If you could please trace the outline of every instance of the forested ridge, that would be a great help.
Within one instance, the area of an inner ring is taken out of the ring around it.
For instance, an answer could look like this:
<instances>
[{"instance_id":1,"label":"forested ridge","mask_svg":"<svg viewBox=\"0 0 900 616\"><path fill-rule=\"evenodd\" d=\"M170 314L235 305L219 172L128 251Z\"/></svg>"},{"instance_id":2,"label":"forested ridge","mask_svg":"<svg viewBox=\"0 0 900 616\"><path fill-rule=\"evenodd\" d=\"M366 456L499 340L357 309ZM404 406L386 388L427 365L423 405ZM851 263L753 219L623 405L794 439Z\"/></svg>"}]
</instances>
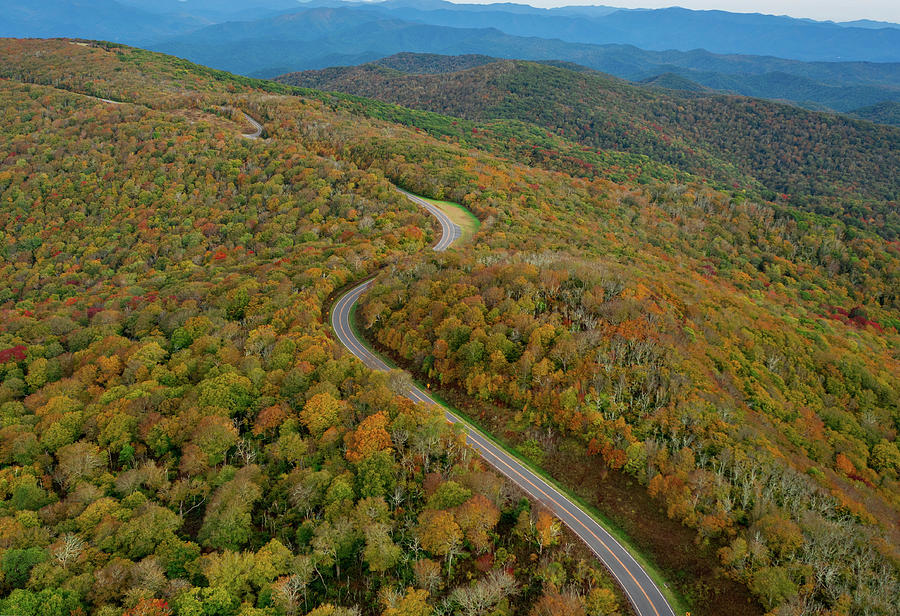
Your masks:
<instances>
[{"instance_id":1,"label":"forested ridge","mask_svg":"<svg viewBox=\"0 0 900 616\"><path fill-rule=\"evenodd\" d=\"M827 215L812 216L676 173L625 177L524 166L520 150L500 147L496 137L454 135L477 127L456 119L240 78L138 50L61 41L4 41L0 46L2 112L0 300L0 557L5 611L17 614L349 614L616 614L626 610L605 572L563 537L557 521L522 500L477 460L439 416L393 393L394 376L375 375L338 348L321 317L337 289L384 268L357 314L367 336L438 389L468 401L467 410L535 462L548 468L563 458L634 481L672 521L692 529L697 550L712 554L717 572L707 579L671 578L697 614L892 614L898 610L898 545L900 257L896 243ZM466 205L483 223L469 244L439 255L421 251L435 240L431 222L389 184ZM238 108L265 124L267 140L245 141ZM743 584L757 603L721 595L721 575ZM112 105L77 93L137 103Z\"/></svg>"},{"instance_id":2,"label":"forested ridge","mask_svg":"<svg viewBox=\"0 0 900 616\"><path fill-rule=\"evenodd\" d=\"M293 73L277 79L290 84L346 92L475 120L501 119L525 121L592 149L640 154L727 187L758 188L760 197L839 217L848 223L878 228L890 240L900 233L897 204L900 193L900 129L800 109L768 101L715 94L683 94L642 88L594 71L522 61L505 60L438 75L426 74L436 62L428 53L420 56L423 69L415 69L414 54L404 54L402 61Z\"/></svg>"},{"instance_id":3,"label":"forested ridge","mask_svg":"<svg viewBox=\"0 0 900 616\"><path fill-rule=\"evenodd\" d=\"M43 11L17 0L0 0L0 36L29 37L63 36L107 40L146 47L238 73L269 77L291 71L367 62L400 52L431 52L443 54L487 54L495 57L537 60L566 60L637 82L669 73L707 88L777 100L789 100L802 107L845 112L900 98L900 34L892 24L824 23L781 17L676 9L634 11L592 6L541 9L495 3L489 7L422 0L355 2L276 0L98 0L87 5L80 0L42 0Z\"/></svg>"},{"instance_id":4,"label":"forested ridge","mask_svg":"<svg viewBox=\"0 0 900 616\"><path fill-rule=\"evenodd\" d=\"M543 613L547 608L601 615L626 613L619 591L596 561L565 534L556 519L531 504L479 461L437 410L411 404L388 377L368 371L332 340L320 314L334 290L433 243L432 220L399 195L376 167L365 169L334 156L341 142L330 140L328 127L364 142L377 134L421 141L415 132L332 111L317 100L272 96L234 80L216 84L202 71L154 54L64 42L2 41L4 72L42 63L45 76L82 65L104 97L150 103L115 105L53 87L1 80L0 326L0 611L18 616L127 615L390 615ZM241 139L246 129L226 107L244 109L265 122L270 140Z\"/></svg>"},{"instance_id":5,"label":"forested ridge","mask_svg":"<svg viewBox=\"0 0 900 616\"><path fill-rule=\"evenodd\" d=\"M478 246L456 260L392 269L364 300L359 322L380 345L427 380L466 395L481 419L539 464L588 456L592 463L629 473L665 504L669 515L696 529L699 542L719 545L721 564L779 613L889 613L896 609L896 563L897 455L897 363L896 296L888 291L888 305L856 303L880 287L896 288L896 271L865 292L854 266L842 273L837 254L824 255L830 232L778 220L766 206L690 190L637 195L613 190L597 203L569 183L545 195L522 194L522 210L499 212L492 233L476 236ZM866 562L880 571L852 569ZM887 261L896 262L895 250L888 247ZM873 551L885 549L881 566Z\"/></svg>"},{"instance_id":6,"label":"forested ridge","mask_svg":"<svg viewBox=\"0 0 900 616\"><path fill-rule=\"evenodd\" d=\"M859 108L850 113L855 117L885 124L900 126L900 103L896 102L884 102L878 104Z\"/></svg>"}]
</instances>

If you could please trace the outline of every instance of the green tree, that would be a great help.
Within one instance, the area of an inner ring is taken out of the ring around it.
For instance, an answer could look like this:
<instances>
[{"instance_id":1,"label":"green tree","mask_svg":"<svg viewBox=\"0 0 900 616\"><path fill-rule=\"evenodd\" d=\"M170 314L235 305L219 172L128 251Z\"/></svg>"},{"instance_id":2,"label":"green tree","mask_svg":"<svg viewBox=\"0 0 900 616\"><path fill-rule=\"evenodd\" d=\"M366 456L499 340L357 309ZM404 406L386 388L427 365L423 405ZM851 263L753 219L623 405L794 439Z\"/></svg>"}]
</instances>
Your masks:
<instances>
[{"instance_id":1,"label":"green tree","mask_svg":"<svg viewBox=\"0 0 900 616\"><path fill-rule=\"evenodd\" d=\"M206 511L203 523L198 534L201 545L216 549L239 550L249 542L253 534L252 511L254 505L263 494L257 482L259 471L258 467L249 466L240 469L232 480L226 483L216 491Z\"/></svg>"},{"instance_id":2,"label":"green tree","mask_svg":"<svg viewBox=\"0 0 900 616\"><path fill-rule=\"evenodd\" d=\"M4 581L8 588L19 588L24 587L29 577L32 567L48 558L47 550L39 547L30 547L23 549L7 549L0 558L0 569L3 573Z\"/></svg>"},{"instance_id":3,"label":"green tree","mask_svg":"<svg viewBox=\"0 0 900 616\"><path fill-rule=\"evenodd\" d=\"M441 483L429 499L426 506L432 509L449 509L460 505L470 498L472 494L470 490L462 486L456 482L451 480Z\"/></svg>"},{"instance_id":4,"label":"green tree","mask_svg":"<svg viewBox=\"0 0 900 616\"><path fill-rule=\"evenodd\" d=\"M325 521L314 530L314 534L311 544L317 557L325 567L335 567L336 577L340 579L341 571L341 562L351 556L356 543L360 538L358 530L349 518L343 517L331 522Z\"/></svg>"},{"instance_id":5,"label":"green tree","mask_svg":"<svg viewBox=\"0 0 900 616\"><path fill-rule=\"evenodd\" d=\"M244 413L254 399L254 390L252 382L246 377L234 372L226 372L215 377L205 380L198 385L199 398L198 402L202 408L223 408L233 417Z\"/></svg>"},{"instance_id":6,"label":"green tree","mask_svg":"<svg viewBox=\"0 0 900 616\"><path fill-rule=\"evenodd\" d=\"M397 470L392 454L385 450L373 453L361 460L357 466L356 484L359 495L364 498L386 496L392 492L397 482Z\"/></svg>"},{"instance_id":7,"label":"green tree","mask_svg":"<svg viewBox=\"0 0 900 616\"><path fill-rule=\"evenodd\" d=\"M178 541L174 533L181 525L182 521L176 514L165 508L154 504L148 504L141 507L139 511L130 519L120 526L113 538L113 543L117 551L124 556L131 559L138 559L152 554L160 543Z\"/></svg>"},{"instance_id":8,"label":"green tree","mask_svg":"<svg viewBox=\"0 0 900 616\"><path fill-rule=\"evenodd\" d=\"M22 475L15 483L11 491L10 504L14 510L37 510L53 500L51 496L48 492L38 485L37 479L32 475Z\"/></svg>"},{"instance_id":9,"label":"green tree","mask_svg":"<svg viewBox=\"0 0 900 616\"><path fill-rule=\"evenodd\" d=\"M365 547L363 551L363 557L368 565L370 571L374 572L383 573L393 568L402 556L403 550L393 542L390 536L388 526L381 524L377 524L365 528Z\"/></svg>"},{"instance_id":10,"label":"green tree","mask_svg":"<svg viewBox=\"0 0 900 616\"><path fill-rule=\"evenodd\" d=\"M238 612L240 605L239 599L226 588L220 586L202 588L196 587L180 593L173 602L177 616L235 616Z\"/></svg>"},{"instance_id":11,"label":"green tree","mask_svg":"<svg viewBox=\"0 0 900 616\"><path fill-rule=\"evenodd\" d=\"M783 567L763 567L754 573L751 578L749 587L768 610L775 607L796 595L798 591L798 587L791 578L788 571Z\"/></svg>"},{"instance_id":12,"label":"green tree","mask_svg":"<svg viewBox=\"0 0 900 616\"><path fill-rule=\"evenodd\" d=\"M83 607L77 593L71 590L61 589L45 589L39 592L35 592L28 590L14 589L5 600L0 601L0 612L13 616L69 616Z\"/></svg>"}]
</instances>

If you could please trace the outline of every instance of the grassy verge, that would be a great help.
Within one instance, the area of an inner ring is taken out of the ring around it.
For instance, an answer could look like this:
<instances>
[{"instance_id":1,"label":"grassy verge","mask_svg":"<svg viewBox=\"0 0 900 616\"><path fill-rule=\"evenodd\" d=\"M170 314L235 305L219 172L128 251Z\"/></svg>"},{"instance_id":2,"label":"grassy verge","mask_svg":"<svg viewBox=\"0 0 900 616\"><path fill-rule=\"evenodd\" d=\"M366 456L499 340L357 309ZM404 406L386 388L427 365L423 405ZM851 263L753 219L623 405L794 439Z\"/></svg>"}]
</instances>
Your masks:
<instances>
[{"instance_id":1,"label":"grassy verge","mask_svg":"<svg viewBox=\"0 0 900 616\"><path fill-rule=\"evenodd\" d=\"M645 570L657 585L677 615L688 613L690 609L682 596L667 585L664 578L655 565L648 561L633 545L628 535L594 506L575 494L566 486L560 483L542 468L537 466L518 450L514 444L494 436L476 419L452 406L437 393L424 387L420 382L414 379L414 383L422 389L428 391L429 395L444 408L463 420L483 437L489 440L504 450L524 466L543 479L571 501L575 503L620 543Z\"/></svg>"},{"instance_id":2,"label":"grassy verge","mask_svg":"<svg viewBox=\"0 0 900 616\"><path fill-rule=\"evenodd\" d=\"M657 567L647 560L634 546L629 536L619 527L594 506L575 494L567 487L561 484L543 469L535 465L511 443L492 435L479 421L449 404L443 397L410 375L417 386L428 393L441 406L464 421L484 438L489 440L512 456L520 463L539 476L587 513L623 546L645 570L657 585L677 615L687 614L690 609L684 597L668 585ZM420 197L442 210L455 223L461 227L462 235L459 241L468 241L480 227L480 221L466 208L456 203ZM390 357L382 354L370 344L358 326L357 319L357 304L353 304L350 312L349 323L351 330L356 337L370 352L379 357L389 366L396 369L401 369Z\"/></svg>"},{"instance_id":3,"label":"grassy verge","mask_svg":"<svg viewBox=\"0 0 900 616\"><path fill-rule=\"evenodd\" d=\"M415 384L421 389L428 392L431 397L446 410L460 418L483 437L501 448L534 473L539 476L570 500L576 504L614 537L632 556L649 575L660 589L677 616L691 612L685 598L666 583L665 579L656 566L645 558L634 546L629 536L619 527L594 506L575 494L567 487L561 484L543 469L535 465L511 443L494 436L476 419L452 406L439 394L423 384L411 375ZM351 308L350 319L350 328L359 341L370 351L379 357L392 368L400 369L392 359L383 355L369 343L358 328L356 316L357 304Z\"/></svg>"},{"instance_id":4,"label":"grassy verge","mask_svg":"<svg viewBox=\"0 0 900 616\"><path fill-rule=\"evenodd\" d=\"M466 208L459 204L447 201L443 201L424 197L419 197L438 208L443 212L456 224L461 228L462 234L459 242L468 241L479 229L481 224L480 220Z\"/></svg>"}]
</instances>

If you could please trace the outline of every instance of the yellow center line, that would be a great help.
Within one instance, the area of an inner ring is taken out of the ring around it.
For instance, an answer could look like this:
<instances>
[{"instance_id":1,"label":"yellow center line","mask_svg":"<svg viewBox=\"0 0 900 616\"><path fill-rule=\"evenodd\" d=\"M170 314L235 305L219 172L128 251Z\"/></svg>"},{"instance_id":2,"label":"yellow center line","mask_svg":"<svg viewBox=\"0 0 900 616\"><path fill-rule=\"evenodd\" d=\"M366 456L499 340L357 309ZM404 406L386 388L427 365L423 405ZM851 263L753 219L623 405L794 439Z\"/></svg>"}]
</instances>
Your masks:
<instances>
[{"instance_id":1,"label":"yellow center line","mask_svg":"<svg viewBox=\"0 0 900 616\"><path fill-rule=\"evenodd\" d=\"M558 501L539 486L534 483L491 449L492 444L483 437L463 420L453 413L448 411L449 415L459 423L465 426L469 437L482 448L484 453L488 453L539 492L551 502L564 511L609 552L610 554L628 574L640 590L653 609L655 614L659 616L659 613L643 586L634 576L630 570L601 538L565 506ZM412 391L418 400L440 406L429 395L414 387Z\"/></svg>"},{"instance_id":2,"label":"yellow center line","mask_svg":"<svg viewBox=\"0 0 900 616\"><path fill-rule=\"evenodd\" d=\"M450 423L458 423L464 426L468 437L477 447L481 454L493 466L503 474L518 483L509 473L513 473L577 523L606 550L628 575L644 596L656 616L660 616L659 612L642 584L637 580L632 572L601 538L564 504L532 481L498 454L495 450L507 455L485 438L464 420L445 408ZM332 325L339 329L342 335L341 340L354 355L365 363L369 359L377 370L389 369L386 363L365 347L352 331L349 321L351 307L368 287L371 282L366 282L347 293L337 304L332 315ZM452 220L446 225L444 213L425 201L403 192L438 218L442 227L442 238L433 249L439 251L445 248L444 244L446 240L452 241ZM440 407L435 400L416 386L412 386L407 395L416 402L429 403ZM550 490L564 499L561 494L544 481L537 479ZM626 586L620 582L623 589L630 596ZM498 464L505 466L510 472L504 471ZM493 462L488 458L488 454L497 461ZM565 522L571 529L573 524ZM610 569L611 573L618 579L617 575ZM345 321L350 333L345 329Z\"/></svg>"},{"instance_id":3,"label":"yellow center line","mask_svg":"<svg viewBox=\"0 0 900 616\"><path fill-rule=\"evenodd\" d=\"M554 497L547 493L538 485L534 483L515 468L507 463L505 460L489 449L486 443L483 444L473 437L473 440L484 448L483 451L490 454L519 477L539 492L551 502L564 511L598 542L602 545L626 572L638 588L639 588L656 615L659 616L659 613L643 586L635 577L631 571L599 536L583 522L564 505L557 501Z\"/></svg>"}]
</instances>

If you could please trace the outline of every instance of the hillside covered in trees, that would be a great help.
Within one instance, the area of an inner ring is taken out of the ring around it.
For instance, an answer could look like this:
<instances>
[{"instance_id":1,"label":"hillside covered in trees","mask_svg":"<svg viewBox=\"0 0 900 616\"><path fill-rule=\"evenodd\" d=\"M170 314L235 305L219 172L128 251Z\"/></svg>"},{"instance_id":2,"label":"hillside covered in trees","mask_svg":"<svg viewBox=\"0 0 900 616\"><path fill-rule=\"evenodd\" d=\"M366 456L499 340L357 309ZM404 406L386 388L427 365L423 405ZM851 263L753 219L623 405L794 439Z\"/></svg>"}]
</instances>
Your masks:
<instances>
[{"instance_id":1,"label":"hillside covered in trees","mask_svg":"<svg viewBox=\"0 0 900 616\"><path fill-rule=\"evenodd\" d=\"M593 557L563 533L558 520L531 504L483 464L435 409L416 406L399 394L393 377L372 373L334 342L320 316L335 290L434 242L433 221L397 194L377 166L363 168L334 155L344 147L332 133L357 135L360 144L379 136L420 139L414 131L351 117L313 100L271 95L233 79L143 51L75 42L0 42L3 72L68 88L0 80L0 439L0 612L17 616L121 615L426 615L435 612L526 614L558 609L599 616L627 613L618 590ZM250 131L225 107L245 109L265 122L270 139L248 141L240 133ZM135 102L115 104L67 90L102 88L104 97Z\"/></svg>"},{"instance_id":2,"label":"hillside covered in trees","mask_svg":"<svg viewBox=\"0 0 900 616\"><path fill-rule=\"evenodd\" d=\"M474 120L500 119L524 121L588 148L642 154L696 176L717 181L721 186L758 188L760 196L818 212L837 215L847 223L877 227L888 239L900 236L900 216L896 210L900 192L900 129L748 98L649 89L573 65L554 66L524 61L498 61L451 72L431 74L440 63L431 55L421 54L417 69L414 53L358 67L343 67L285 75L277 79L288 84L346 92Z\"/></svg>"},{"instance_id":3,"label":"hillside covered in trees","mask_svg":"<svg viewBox=\"0 0 900 616\"><path fill-rule=\"evenodd\" d=\"M648 174L613 180L609 169L571 174L551 163L524 166L526 150L468 120L241 78L141 50L71 41L3 41L0 45L2 132L0 159L0 500L2 612L25 616L75 613L279 616L283 614L613 615L628 610L598 563L567 541L557 523L485 467L435 411L413 405L395 392L398 375L374 375L341 349L322 318L339 288L379 273L356 317L368 339L630 532L696 614L889 615L900 609L899 452L900 255L896 243L834 217L765 201L655 162ZM434 242L433 222L395 192L390 184L467 206L483 223L471 242L439 255L422 250ZM238 108L264 123L266 139L247 141ZM596 166L639 160L598 150ZM574 141L498 124L565 145Z\"/></svg>"}]
</instances>

